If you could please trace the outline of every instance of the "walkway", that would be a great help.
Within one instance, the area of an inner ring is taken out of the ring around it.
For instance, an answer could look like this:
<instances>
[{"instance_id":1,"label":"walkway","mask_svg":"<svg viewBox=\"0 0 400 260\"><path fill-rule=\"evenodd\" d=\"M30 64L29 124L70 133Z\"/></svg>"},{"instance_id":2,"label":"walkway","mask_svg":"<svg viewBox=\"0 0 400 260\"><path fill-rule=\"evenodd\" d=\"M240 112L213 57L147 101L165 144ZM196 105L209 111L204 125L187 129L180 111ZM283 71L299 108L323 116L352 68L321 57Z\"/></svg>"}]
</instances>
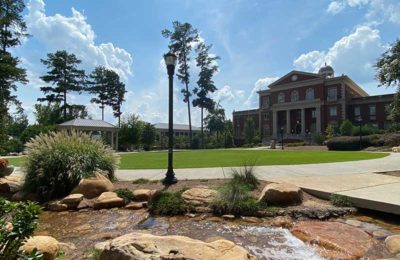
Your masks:
<instances>
[{"instance_id":1,"label":"walkway","mask_svg":"<svg viewBox=\"0 0 400 260\"><path fill-rule=\"evenodd\" d=\"M400 170L400 154L393 153L386 157L378 159L348 162L316 164L292 165L264 166L256 166L255 171L259 178L267 181L292 183L302 188L306 191L317 196L328 198L333 193L340 194L348 196L357 207L377 210L391 213L400 214L400 177L396 177L374 173L381 172ZM206 168L184 169L175 169L176 177L181 180L190 179L214 179L229 178L232 167L224 168ZM151 180L162 179L165 174L165 170L161 169L154 169L150 170L117 170L117 178L121 180L134 180L140 178L146 178Z\"/></svg>"}]
</instances>

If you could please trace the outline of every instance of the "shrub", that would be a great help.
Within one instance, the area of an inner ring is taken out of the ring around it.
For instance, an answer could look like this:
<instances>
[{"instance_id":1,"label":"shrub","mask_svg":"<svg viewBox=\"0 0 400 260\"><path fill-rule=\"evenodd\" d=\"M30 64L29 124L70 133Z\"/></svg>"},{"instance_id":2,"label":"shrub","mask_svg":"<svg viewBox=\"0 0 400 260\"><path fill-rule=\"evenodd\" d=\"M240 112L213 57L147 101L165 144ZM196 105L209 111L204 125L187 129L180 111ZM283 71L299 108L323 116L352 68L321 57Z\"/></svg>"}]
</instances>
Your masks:
<instances>
[{"instance_id":1,"label":"shrub","mask_svg":"<svg viewBox=\"0 0 400 260\"><path fill-rule=\"evenodd\" d=\"M0 158L0 169L3 169L7 167L9 163L9 161L8 160L4 158Z\"/></svg>"},{"instance_id":2,"label":"shrub","mask_svg":"<svg viewBox=\"0 0 400 260\"><path fill-rule=\"evenodd\" d=\"M330 139L334 137L335 135L335 130L333 126L329 124L326 129L325 132L327 140L328 139Z\"/></svg>"},{"instance_id":3,"label":"shrub","mask_svg":"<svg viewBox=\"0 0 400 260\"><path fill-rule=\"evenodd\" d=\"M320 133L316 133L314 136L314 140L316 144L321 145L325 142L326 138L326 136L324 134Z\"/></svg>"},{"instance_id":4,"label":"shrub","mask_svg":"<svg viewBox=\"0 0 400 260\"><path fill-rule=\"evenodd\" d=\"M129 202L133 200L134 199L134 195L133 195L132 191L129 190L129 189L123 188L125 189L117 189L113 191L119 196L117 197L119 197L123 199L127 202Z\"/></svg>"},{"instance_id":5,"label":"shrub","mask_svg":"<svg viewBox=\"0 0 400 260\"><path fill-rule=\"evenodd\" d=\"M42 259L43 255L39 252L35 251L28 255L18 250L20 247L32 234L37 226L37 221L40 210L39 206L31 202L10 202L0 197L0 259Z\"/></svg>"},{"instance_id":6,"label":"shrub","mask_svg":"<svg viewBox=\"0 0 400 260\"><path fill-rule=\"evenodd\" d=\"M213 202L212 205L213 212L217 215L232 214L236 216L243 215L255 215L258 211L262 209L262 205L257 202L257 200L249 195L249 190L247 185L244 185L234 181L231 181L223 186L220 190L221 194L220 198Z\"/></svg>"},{"instance_id":7,"label":"shrub","mask_svg":"<svg viewBox=\"0 0 400 260\"><path fill-rule=\"evenodd\" d=\"M232 180L230 181L235 182L244 185L248 186L249 189L252 190L256 189L260 182L257 178L254 173L254 165L255 163L248 164L246 163L242 168L236 169L232 169Z\"/></svg>"},{"instance_id":8,"label":"shrub","mask_svg":"<svg viewBox=\"0 0 400 260\"><path fill-rule=\"evenodd\" d=\"M330 198L330 202L331 201L333 205L340 207L352 207L353 205L349 197L343 195L337 194L332 194Z\"/></svg>"},{"instance_id":9,"label":"shrub","mask_svg":"<svg viewBox=\"0 0 400 260\"><path fill-rule=\"evenodd\" d=\"M288 143L285 145L288 147L292 147L305 146L306 144L306 142L304 141L300 141L302 142Z\"/></svg>"},{"instance_id":10,"label":"shrub","mask_svg":"<svg viewBox=\"0 0 400 260\"><path fill-rule=\"evenodd\" d=\"M146 184L150 183L150 180L144 178L140 178L138 179L137 179L133 181L132 180L132 184Z\"/></svg>"},{"instance_id":11,"label":"shrub","mask_svg":"<svg viewBox=\"0 0 400 260\"><path fill-rule=\"evenodd\" d=\"M350 151L360 150L360 141L359 137L353 137L343 136L341 137L336 137L332 138L327 141L327 146L329 150ZM372 145L369 137L363 137L361 143L361 148L363 149Z\"/></svg>"},{"instance_id":12,"label":"shrub","mask_svg":"<svg viewBox=\"0 0 400 260\"><path fill-rule=\"evenodd\" d=\"M178 192L172 192L164 191L154 198L149 204L149 211L154 214L159 215L182 215L192 210L192 207L185 202L182 197L183 190Z\"/></svg>"},{"instance_id":13,"label":"shrub","mask_svg":"<svg viewBox=\"0 0 400 260\"><path fill-rule=\"evenodd\" d=\"M387 146L391 147L396 146L400 146L400 133L388 133L381 136L380 136L378 141L381 146Z\"/></svg>"},{"instance_id":14,"label":"shrub","mask_svg":"<svg viewBox=\"0 0 400 260\"><path fill-rule=\"evenodd\" d=\"M382 133L382 130L380 130L377 128L371 125L363 125L361 128L361 135L364 136L376 134ZM353 129L353 135L355 136L359 136L360 134L360 127L358 126L354 126Z\"/></svg>"},{"instance_id":15,"label":"shrub","mask_svg":"<svg viewBox=\"0 0 400 260\"><path fill-rule=\"evenodd\" d=\"M117 161L111 149L103 144L101 141L92 139L89 135L78 132L69 133L64 131L55 133L41 134L37 136L26 145L27 149L27 155L24 161L24 168L26 172L24 191L37 194L41 200L48 200L61 197L68 195L81 179L92 176L96 170L100 170L105 171L109 179L114 179L114 171Z\"/></svg>"},{"instance_id":16,"label":"shrub","mask_svg":"<svg viewBox=\"0 0 400 260\"><path fill-rule=\"evenodd\" d=\"M340 134L343 136L352 136L353 134L353 127L354 127L352 123L348 120L345 120L341 123L340 128Z\"/></svg>"}]
</instances>

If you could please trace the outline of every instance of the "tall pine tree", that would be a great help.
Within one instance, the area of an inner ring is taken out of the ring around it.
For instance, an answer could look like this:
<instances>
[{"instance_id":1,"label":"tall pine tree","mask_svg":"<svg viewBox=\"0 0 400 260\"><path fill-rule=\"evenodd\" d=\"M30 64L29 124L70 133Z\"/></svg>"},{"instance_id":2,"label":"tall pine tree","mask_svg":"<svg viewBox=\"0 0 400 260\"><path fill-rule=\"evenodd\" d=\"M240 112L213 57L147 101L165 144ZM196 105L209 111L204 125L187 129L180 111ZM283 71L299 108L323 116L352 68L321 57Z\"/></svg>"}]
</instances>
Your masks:
<instances>
[{"instance_id":1,"label":"tall pine tree","mask_svg":"<svg viewBox=\"0 0 400 260\"><path fill-rule=\"evenodd\" d=\"M203 43L201 43L197 46L196 50L198 54L196 58L197 65L200 69L199 76L197 83L198 87L194 88L193 92L197 95L197 98L193 99L193 107L200 107L201 111L201 146L204 150L204 133L203 129L204 121L204 108L208 111L212 110L214 107L214 103L215 103L209 94L214 92L218 89L214 84L213 78L214 74L218 71L218 67L215 61L220 58L217 56L211 56L208 51L211 49L212 45L207 46Z\"/></svg>"},{"instance_id":2,"label":"tall pine tree","mask_svg":"<svg viewBox=\"0 0 400 260\"><path fill-rule=\"evenodd\" d=\"M38 101L48 101L48 103L62 103L62 107L64 120L67 120L68 116L67 111L69 110L72 112L76 110L80 110L84 107L77 105L71 105L67 103L67 95L71 92L80 92L84 90L85 76L84 70L78 69L78 65L82 62L73 54L69 54L66 50L47 54L47 59L41 59L42 63L47 66L48 71L46 75L40 77L45 83L52 83L49 86L41 87L41 90L47 95L43 98L39 98Z\"/></svg>"},{"instance_id":3,"label":"tall pine tree","mask_svg":"<svg viewBox=\"0 0 400 260\"><path fill-rule=\"evenodd\" d=\"M20 62L18 58L12 56L8 49L20 45L21 39L29 35L26 32L26 25L21 15L25 5L23 0L0 0L0 144L5 142L7 140L6 129L6 124L10 117L9 114L9 108L11 104L20 105L16 97L13 93L17 88L17 83L25 83L27 82L25 69L19 68L18 65Z\"/></svg>"},{"instance_id":4,"label":"tall pine tree","mask_svg":"<svg viewBox=\"0 0 400 260\"><path fill-rule=\"evenodd\" d=\"M187 103L188 111L189 129L189 133L190 143L192 143L192 130L190 102L191 91L189 87L190 79L190 68L189 64L193 44L199 41L199 35L197 29L194 29L191 24L187 23L181 23L177 21L173 21L173 31L166 29L162 31L162 35L170 40L169 47L171 51L178 55L178 71L177 76L183 85L184 83L184 87L181 91L184 97L183 101Z\"/></svg>"}]
</instances>

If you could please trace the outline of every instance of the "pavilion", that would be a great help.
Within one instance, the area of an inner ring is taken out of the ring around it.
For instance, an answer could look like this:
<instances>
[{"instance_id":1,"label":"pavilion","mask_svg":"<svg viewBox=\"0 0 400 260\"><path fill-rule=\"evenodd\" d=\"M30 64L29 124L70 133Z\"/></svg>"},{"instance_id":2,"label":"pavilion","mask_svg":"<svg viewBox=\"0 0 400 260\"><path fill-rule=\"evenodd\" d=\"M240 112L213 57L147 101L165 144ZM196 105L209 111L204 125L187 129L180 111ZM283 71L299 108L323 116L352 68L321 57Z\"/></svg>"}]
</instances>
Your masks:
<instances>
[{"instance_id":1,"label":"pavilion","mask_svg":"<svg viewBox=\"0 0 400 260\"><path fill-rule=\"evenodd\" d=\"M74 130L88 132L100 132L104 134L105 138L110 144L112 148L117 151L118 149L118 135L119 127L116 126L102 120L96 120L76 118L76 119L71 120L58 125L58 129L63 130Z\"/></svg>"}]
</instances>

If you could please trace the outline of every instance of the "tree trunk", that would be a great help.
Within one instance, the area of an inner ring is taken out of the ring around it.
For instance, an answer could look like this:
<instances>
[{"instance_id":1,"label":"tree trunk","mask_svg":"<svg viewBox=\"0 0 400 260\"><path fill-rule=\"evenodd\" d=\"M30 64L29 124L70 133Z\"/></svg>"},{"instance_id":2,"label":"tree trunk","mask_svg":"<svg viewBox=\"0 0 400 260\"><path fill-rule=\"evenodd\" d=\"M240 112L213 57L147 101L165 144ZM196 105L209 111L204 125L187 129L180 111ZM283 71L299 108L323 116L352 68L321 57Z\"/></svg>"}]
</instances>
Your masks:
<instances>
[{"instance_id":1,"label":"tree trunk","mask_svg":"<svg viewBox=\"0 0 400 260\"><path fill-rule=\"evenodd\" d=\"M187 95L187 99L188 111L189 129L189 139L190 143L189 146L191 149L192 145L192 130L191 115L190 102L190 98L188 94ZM186 89L187 93L188 93L189 93L188 88L188 84L186 84Z\"/></svg>"},{"instance_id":2,"label":"tree trunk","mask_svg":"<svg viewBox=\"0 0 400 260\"><path fill-rule=\"evenodd\" d=\"M63 110L64 116L64 120L67 120L67 105L66 107L67 101L67 92L68 91L64 90L64 106Z\"/></svg>"},{"instance_id":3,"label":"tree trunk","mask_svg":"<svg viewBox=\"0 0 400 260\"><path fill-rule=\"evenodd\" d=\"M102 121L104 121L104 104L102 104L100 108L101 108L102 112Z\"/></svg>"},{"instance_id":4,"label":"tree trunk","mask_svg":"<svg viewBox=\"0 0 400 260\"><path fill-rule=\"evenodd\" d=\"M203 124L203 107L201 107L201 148L204 149L204 139Z\"/></svg>"}]
</instances>

